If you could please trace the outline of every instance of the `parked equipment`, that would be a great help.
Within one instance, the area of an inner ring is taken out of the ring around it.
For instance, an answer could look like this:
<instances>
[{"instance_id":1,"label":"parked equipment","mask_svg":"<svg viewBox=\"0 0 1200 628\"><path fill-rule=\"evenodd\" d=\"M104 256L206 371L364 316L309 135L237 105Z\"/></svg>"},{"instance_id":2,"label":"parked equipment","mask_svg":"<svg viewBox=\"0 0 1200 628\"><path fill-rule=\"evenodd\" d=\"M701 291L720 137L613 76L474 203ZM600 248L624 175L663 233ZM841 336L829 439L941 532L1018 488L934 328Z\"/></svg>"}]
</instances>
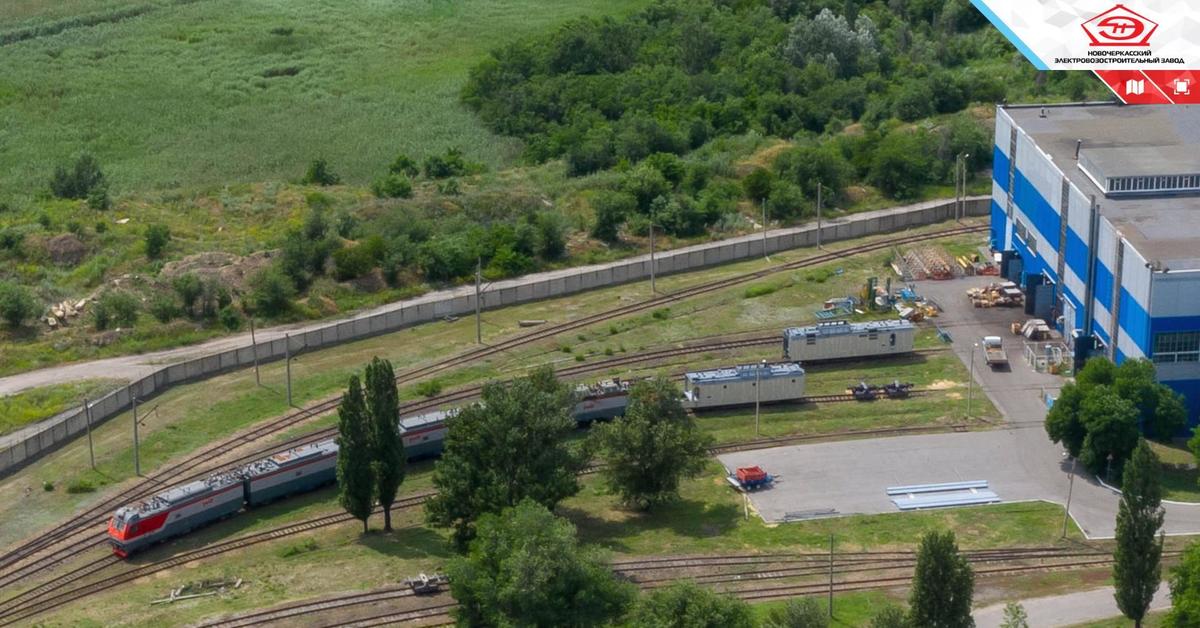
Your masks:
<instances>
[{"instance_id":1,"label":"parked equipment","mask_svg":"<svg viewBox=\"0 0 1200 628\"><path fill-rule=\"evenodd\" d=\"M684 379L684 407L690 409L701 409L753 404L757 402L766 403L801 399L804 395L805 373L798 362L781 362L765 364L748 364L712 370L686 373Z\"/></svg>"},{"instance_id":2,"label":"parked equipment","mask_svg":"<svg viewBox=\"0 0 1200 628\"><path fill-rule=\"evenodd\" d=\"M773 483L774 477L767 473L759 466L737 468L735 473L729 477L731 483L745 491L753 491L768 487Z\"/></svg>"},{"instance_id":3,"label":"parked equipment","mask_svg":"<svg viewBox=\"0 0 1200 628\"><path fill-rule=\"evenodd\" d=\"M785 329L784 334L784 357L789 360L805 362L912 353L915 327L910 321L898 319L857 323L842 321L825 322L806 327Z\"/></svg>"},{"instance_id":4,"label":"parked equipment","mask_svg":"<svg viewBox=\"0 0 1200 628\"><path fill-rule=\"evenodd\" d=\"M981 288L971 288L966 292L974 307L981 308L987 308L999 306L1006 307L1016 307L1024 304L1024 296L1016 284L1010 281L995 283L991 283Z\"/></svg>"},{"instance_id":5,"label":"parked equipment","mask_svg":"<svg viewBox=\"0 0 1200 628\"><path fill-rule=\"evenodd\" d=\"M854 397L857 401L874 401L877 397L877 391L876 387L869 385L865 381L861 381L856 385L852 386L848 390Z\"/></svg>"},{"instance_id":6,"label":"parked equipment","mask_svg":"<svg viewBox=\"0 0 1200 628\"><path fill-rule=\"evenodd\" d=\"M576 388L576 394L578 401L573 410L573 416L579 425L587 425L596 420L610 420L619 416L623 416L628 405L628 395L631 384L629 380L612 379L591 385L581 385Z\"/></svg>"},{"instance_id":7,"label":"parked equipment","mask_svg":"<svg viewBox=\"0 0 1200 628\"><path fill-rule=\"evenodd\" d=\"M982 343L986 362L992 369L998 369L1008 366L1008 359L1002 344L1002 339L998 336L985 336Z\"/></svg>"},{"instance_id":8,"label":"parked equipment","mask_svg":"<svg viewBox=\"0 0 1200 628\"><path fill-rule=\"evenodd\" d=\"M424 573L420 573L417 577L407 578L401 582L408 587L417 595L430 595L439 592L443 585L449 584L449 576L442 574L438 574L428 575Z\"/></svg>"}]
</instances>

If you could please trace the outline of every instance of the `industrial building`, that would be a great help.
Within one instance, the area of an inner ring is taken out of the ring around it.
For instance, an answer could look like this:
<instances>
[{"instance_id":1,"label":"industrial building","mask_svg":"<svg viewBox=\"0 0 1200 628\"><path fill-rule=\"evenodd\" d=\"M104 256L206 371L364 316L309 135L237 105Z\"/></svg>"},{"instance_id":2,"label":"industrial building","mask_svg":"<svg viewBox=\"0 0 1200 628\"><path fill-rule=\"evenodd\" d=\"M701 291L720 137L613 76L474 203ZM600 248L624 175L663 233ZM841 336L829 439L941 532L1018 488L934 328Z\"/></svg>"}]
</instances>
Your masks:
<instances>
[{"instance_id":1,"label":"industrial building","mask_svg":"<svg viewBox=\"0 0 1200 628\"><path fill-rule=\"evenodd\" d=\"M1186 396L1191 426L1200 416L1200 108L1187 106L1127 106L1107 103L1046 106L1002 106L997 108L990 238L993 249L1000 252L1002 275L1021 284L1027 294L1027 313L1055 321L1080 359L1086 355L1105 355L1117 362L1145 356L1156 363L1159 380Z\"/></svg>"}]
</instances>

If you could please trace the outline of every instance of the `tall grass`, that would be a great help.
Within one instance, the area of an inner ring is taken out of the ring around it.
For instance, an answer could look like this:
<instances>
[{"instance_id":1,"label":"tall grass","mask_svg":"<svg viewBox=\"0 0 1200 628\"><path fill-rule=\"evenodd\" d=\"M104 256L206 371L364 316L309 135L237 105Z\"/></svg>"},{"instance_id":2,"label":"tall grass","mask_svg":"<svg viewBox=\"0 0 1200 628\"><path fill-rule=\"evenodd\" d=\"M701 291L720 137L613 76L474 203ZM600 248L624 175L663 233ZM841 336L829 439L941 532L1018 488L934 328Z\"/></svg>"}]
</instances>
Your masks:
<instances>
[{"instance_id":1,"label":"tall grass","mask_svg":"<svg viewBox=\"0 0 1200 628\"><path fill-rule=\"evenodd\" d=\"M55 415L81 403L84 397L94 399L118 387L118 383L106 380L95 380L32 389L10 396L0 397L0 434L6 434L26 425Z\"/></svg>"},{"instance_id":2,"label":"tall grass","mask_svg":"<svg viewBox=\"0 0 1200 628\"><path fill-rule=\"evenodd\" d=\"M629 13L649 0L572 0L550 3L527 0L404 0L395 2L298 0L261 3L226 0L135 2L73 2L75 14L65 14L50 3L24 0L16 10L27 19L0 21L0 32L36 34L2 47L5 61L0 67L0 117L6 120L5 150L0 155L0 195L27 200L44 185L55 164L80 151L91 151L105 165L116 192L297 178L309 160L323 155L349 183L364 183L379 175L398 150L419 157L459 145L470 159L497 168L513 163L521 152L517 141L492 135L456 100L469 68L495 47L548 30L574 17ZM137 18L107 21L95 17L123 15L138 8Z\"/></svg>"}]
</instances>

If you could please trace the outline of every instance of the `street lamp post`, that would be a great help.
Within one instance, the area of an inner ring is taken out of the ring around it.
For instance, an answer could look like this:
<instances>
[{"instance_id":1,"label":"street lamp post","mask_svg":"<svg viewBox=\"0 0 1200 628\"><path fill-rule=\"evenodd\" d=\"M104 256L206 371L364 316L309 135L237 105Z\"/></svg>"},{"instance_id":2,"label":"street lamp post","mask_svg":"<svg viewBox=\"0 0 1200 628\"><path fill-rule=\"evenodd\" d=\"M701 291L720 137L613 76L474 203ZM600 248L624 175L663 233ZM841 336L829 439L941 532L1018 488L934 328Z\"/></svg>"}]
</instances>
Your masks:
<instances>
[{"instance_id":1,"label":"street lamp post","mask_svg":"<svg viewBox=\"0 0 1200 628\"><path fill-rule=\"evenodd\" d=\"M756 369L756 373L755 388L756 392L755 411L755 421L756 439L760 434L760 415L761 393L761 371L767 362L763 358Z\"/></svg>"},{"instance_id":2,"label":"street lamp post","mask_svg":"<svg viewBox=\"0 0 1200 628\"><path fill-rule=\"evenodd\" d=\"M290 350L290 335L285 334L285 362L286 384L286 389L287 403L288 407L293 407L292 398L291 364L293 357Z\"/></svg>"},{"instance_id":3,"label":"street lamp post","mask_svg":"<svg viewBox=\"0 0 1200 628\"><path fill-rule=\"evenodd\" d=\"M822 183L818 181L817 186L818 190L816 207L817 229L817 248L822 248L822 243L821 235L822 227L821 213L822 205Z\"/></svg>"},{"instance_id":4,"label":"street lamp post","mask_svg":"<svg viewBox=\"0 0 1200 628\"><path fill-rule=\"evenodd\" d=\"M1069 517L1069 512L1073 491L1073 481L1075 476L1077 459L1075 457L1071 457L1072 466L1069 475L1069 485L1068 496L1066 504L1066 509L1063 522L1061 538L1065 538L1067 534L1067 529ZM1063 456L1068 456L1069 452L1063 452Z\"/></svg>"},{"instance_id":5,"label":"street lamp post","mask_svg":"<svg viewBox=\"0 0 1200 628\"><path fill-rule=\"evenodd\" d=\"M132 411L133 427L134 454L135 476L141 476L140 469L139 434L138 418L137 413L137 399L130 387L130 394Z\"/></svg>"},{"instance_id":6,"label":"street lamp post","mask_svg":"<svg viewBox=\"0 0 1200 628\"><path fill-rule=\"evenodd\" d=\"M762 212L763 218L762 222L763 238L763 251L764 259L770 260L767 249L767 223L768 219L767 212L767 205L765 197L761 202L762 206Z\"/></svg>"},{"instance_id":7,"label":"street lamp post","mask_svg":"<svg viewBox=\"0 0 1200 628\"><path fill-rule=\"evenodd\" d=\"M971 416L971 410L973 395L973 386L974 378L973 376L975 359L975 349L980 345L973 342L970 355L969 369L968 391L966 417L965 418L969 420Z\"/></svg>"}]
</instances>

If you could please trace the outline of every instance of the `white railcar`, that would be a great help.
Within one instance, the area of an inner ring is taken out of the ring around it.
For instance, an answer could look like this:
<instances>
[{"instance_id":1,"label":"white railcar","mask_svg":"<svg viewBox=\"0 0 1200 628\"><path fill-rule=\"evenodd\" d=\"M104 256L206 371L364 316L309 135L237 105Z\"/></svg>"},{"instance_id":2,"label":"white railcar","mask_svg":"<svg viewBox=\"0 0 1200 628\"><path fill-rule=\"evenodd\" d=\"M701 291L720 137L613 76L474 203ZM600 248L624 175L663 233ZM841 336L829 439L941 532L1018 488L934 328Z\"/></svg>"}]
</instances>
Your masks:
<instances>
[{"instance_id":1,"label":"white railcar","mask_svg":"<svg viewBox=\"0 0 1200 628\"><path fill-rule=\"evenodd\" d=\"M805 374L799 363L793 362L782 362L763 365L757 364L738 365L734 367L687 373L685 377L684 406L691 409L697 409L754 404L756 400L765 403L800 399L804 396ZM756 386L761 386L761 397L756 390Z\"/></svg>"},{"instance_id":2,"label":"white railcar","mask_svg":"<svg viewBox=\"0 0 1200 628\"><path fill-rule=\"evenodd\" d=\"M806 327L785 329L784 334L784 356L789 360L804 362L891 355L913 352L915 327L910 321L898 319L855 323L840 321L825 322Z\"/></svg>"}]
</instances>

